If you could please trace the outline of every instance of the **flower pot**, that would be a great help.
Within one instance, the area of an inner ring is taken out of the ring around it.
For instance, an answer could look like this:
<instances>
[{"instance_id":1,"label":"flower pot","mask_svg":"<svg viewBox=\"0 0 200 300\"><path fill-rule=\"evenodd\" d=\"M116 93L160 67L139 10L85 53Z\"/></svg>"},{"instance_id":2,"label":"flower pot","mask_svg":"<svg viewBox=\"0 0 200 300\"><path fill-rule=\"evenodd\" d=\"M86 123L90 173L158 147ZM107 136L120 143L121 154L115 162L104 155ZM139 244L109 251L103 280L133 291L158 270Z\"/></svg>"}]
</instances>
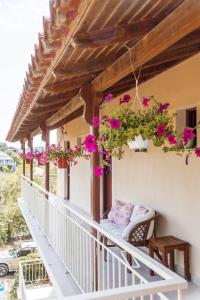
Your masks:
<instances>
[{"instance_id":1,"label":"flower pot","mask_svg":"<svg viewBox=\"0 0 200 300\"><path fill-rule=\"evenodd\" d=\"M128 141L128 145L130 149L134 149L136 153L137 152L146 152L149 146L149 140L143 140L142 136L140 135L139 135L135 137L135 140L132 140Z\"/></svg>"},{"instance_id":2,"label":"flower pot","mask_svg":"<svg viewBox=\"0 0 200 300\"><path fill-rule=\"evenodd\" d=\"M26 164L30 164L30 160L28 159L26 159Z\"/></svg>"},{"instance_id":3,"label":"flower pot","mask_svg":"<svg viewBox=\"0 0 200 300\"><path fill-rule=\"evenodd\" d=\"M58 164L57 162L58 168L63 169L64 168L68 168L68 164L69 166L68 161L66 157L60 157L62 158L58 158Z\"/></svg>"}]
</instances>

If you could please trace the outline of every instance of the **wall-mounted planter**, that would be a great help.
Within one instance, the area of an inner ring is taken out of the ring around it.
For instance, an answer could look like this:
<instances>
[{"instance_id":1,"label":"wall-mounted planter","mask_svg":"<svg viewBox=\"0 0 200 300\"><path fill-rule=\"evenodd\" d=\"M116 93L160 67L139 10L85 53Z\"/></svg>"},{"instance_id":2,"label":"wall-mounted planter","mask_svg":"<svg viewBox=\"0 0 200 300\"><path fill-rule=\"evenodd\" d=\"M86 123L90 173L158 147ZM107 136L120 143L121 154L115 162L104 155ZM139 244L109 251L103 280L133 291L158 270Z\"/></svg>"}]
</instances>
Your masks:
<instances>
[{"instance_id":1,"label":"wall-mounted planter","mask_svg":"<svg viewBox=\"0 0 200 300\"><path fill-rule=\"evenodd\" d=\"M149 140L143 140L142 136L141 135L137 135L139 136L135 137L135 140L132 140L128 141L128 144L129 148L135 150L135 152L146 152L149 146Z\"/></svg>"}]
</instances>

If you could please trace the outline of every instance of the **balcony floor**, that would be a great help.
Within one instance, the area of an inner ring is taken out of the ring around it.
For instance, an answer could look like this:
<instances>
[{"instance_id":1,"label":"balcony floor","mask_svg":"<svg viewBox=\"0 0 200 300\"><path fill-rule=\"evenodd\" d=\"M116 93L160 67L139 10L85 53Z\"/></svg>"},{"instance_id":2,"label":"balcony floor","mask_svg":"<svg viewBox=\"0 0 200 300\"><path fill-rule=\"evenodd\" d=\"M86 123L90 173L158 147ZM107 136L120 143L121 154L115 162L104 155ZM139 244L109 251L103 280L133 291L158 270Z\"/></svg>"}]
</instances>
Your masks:
<instances>
[{"instance_id":1,"label":"balcony floor","mask_svg":"<svg viewBox=\"0 0 200 300\"><path fill-rule=\"evenodd\" d=\"M66 273L63 265L52 249L44 235L42 233L37 223L31 214L31 213L27 208L25 203L20 199L19 204L23 214L30 229L31 233L39 248L40 253L43 260L48 273L55 287L57 287L56 290L58 290L63 297L80 294L80 290L74 282L70 275ZM193 283L190 283L188 289L184 291L184 300L200 300L200 287L199 287ZM147 280L150 281L155 281L162 279L158 276L150 276L148 268L140 263L140 268L136 270ZM170 300L177 300L177 293L167 293L166 296L168 296ZM117 255L121 255L119 249L115 247L116 248L111 248ZM160 299L160 297L155 296L154 300ZM150 299L148 297L143 299ZM112 283L109 284L112 286ZM106 270L106 264L105 267Z\"/></svg>"},{"instance_id":2,"label":"balcony floor","mask_svg":"<svg viewBox=\"0 0 200 300\"><path fill-rule=\"evenodd\" d=\"M28 300L54 300L58 299L52 286L48 284L42 284L40 285L27 285L26 288L26 295Z\"/></svg>"}]
</instances>

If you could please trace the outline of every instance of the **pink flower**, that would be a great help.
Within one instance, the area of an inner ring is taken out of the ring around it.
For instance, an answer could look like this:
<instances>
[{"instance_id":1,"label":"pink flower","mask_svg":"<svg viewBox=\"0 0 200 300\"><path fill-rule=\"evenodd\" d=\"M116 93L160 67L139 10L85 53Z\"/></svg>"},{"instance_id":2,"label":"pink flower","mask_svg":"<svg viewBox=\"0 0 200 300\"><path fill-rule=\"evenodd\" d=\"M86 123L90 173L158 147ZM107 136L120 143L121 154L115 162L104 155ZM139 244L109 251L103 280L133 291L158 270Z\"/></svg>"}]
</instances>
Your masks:
<instances>
[{"instance_id":1,"label":"pink flower","mask_svg":"<svg viewBox=\"0 0 200 300\"><path fill-rule=\"evenodd\" d=\"M94 168L94 174L99 177L102 176L103 176L103 168L99 166L98 166Z\"/></svg>"},{"instance_id":2,"label":"pink flower","mask_svg":"<svg viewBox=\"0 0 200 300\"><path fill-rule=\"evenodd\" d=\"M150 99L144 96L142 99L142 103L144 107L148 107L149 105L149 103Z\"/></svg>"},{"instance_id":3,"label":"pink flower","mask_svg":"<svg viewBox=\"0 0 200 300\"><path fill-rule=\"evenodd\" d=\"M106 121L109 120L109 116L105 114L105 115L102 116L102 120Z\"/></svg>"},{"instance_id":4,"label":"pink flower","mask_svg":"<svg viewBox=\"0 0 200 300\"><path fill-rule=\"evenodd\" d=\"M92 120L93 126L95 129L99 127L100 123L99 118L98 116L94 116Z\"/></svg>"},{"instance_id":5,"label":"pink flower","mask_svg":"<svg viewBox=\"0 0 200 300\"><path fill-rule=\"evenodd\" d=\"M191 128L185 128L183 134L183 138L185 146L188 142L190 140L194 139L196 135L195 134L193 131L195 129Z\"/></svg>"},{"instance_id":6,"label":"pink flower","mask_svg":"<svg viewBox=\"0 0 200 300\"><path fill-rule=\"evenodd\" d=\"M99 149L98 148L95 136L90 134L89 135L85 137L84 144L87 151L93 153L91 152L95 152Z\"/></svg>"},{"instance_id":7,"label":"pink flower","mask_svg":"<svg viewBox=\"0 0 200 300\"><path fill-rule=\"evenodd\" d=\"M130 103L128 102L132 99L131 98L129 94L126 94L121 97L123 98L120 98L120 104L119 102L120 105L124 103Z\"/></svg>"},{"instance_id":8,"label":"pink flower","mask_svg":"<svg viewBox=\"0 0 200 300\"><path fill-rule=\"evenodd\" d=\"M171 145L175 145L177 143L176 140L175 136L172 134L168 134L170 135L167 135L168 140Z\"/></svg>"},{"instance_id":9,"label":"pink flower","mask_svg":"<svg viewBox=\"0 0 200 300\"><path fill-rule=\"evenodd\" d=\"M161 113L169 107L169 103L163 103L165 104L160 104L160 108L159 106L158 111L159 112Z\"/></svg>"},{"instance_id":10,"label":"pink flower","mask_svg":"<svg viewBox=\"0 0 200 300\"><path fill-rule=\"evenodd\" d=\"M197 157L200 157L200 148L196 148L195 151L195 153Z\"/></svg>"},{"instance_id":11,"label":"pink flower","mask_svg":"<svg viewBox=\"0 0 200 300\"><path fill-rule=\"evenodd\" d=\"M160 137L162 137L166 131L166 126L162 124L161 124L157 126L156 131L157 135Z\"/></svg>"},{"instance_id":12,"label":"pink flower","mask_svg":"<svg viewBox=\"0 0 200 300\"><path fill-rule=\"evenodd\" d=\"M109 121L109 122L112 129L116 129L120 128L121 124L119 120L114 118Z\"/></svg>"},{"instance_id":13,"label":"pink flower","mask_svg":"<svg viewBox=\"0 0 200 300\"><path fill-rule=\"evenodd\" d=\"M29 151L29 153L28 151L25 155L25 158L28 160L33 160L33 153Z\"/></svg>"},{"instance_id":14,"label":"pink flower","mask_svg":"<svg viewBox=\"0 0 200 300\"><path fill-rule=\"evenodd\" d=\"M111 102L112 101L114 97L112 93L108 93L108 94L104 96L104 102Z\"/></svg>"}]
</instances>

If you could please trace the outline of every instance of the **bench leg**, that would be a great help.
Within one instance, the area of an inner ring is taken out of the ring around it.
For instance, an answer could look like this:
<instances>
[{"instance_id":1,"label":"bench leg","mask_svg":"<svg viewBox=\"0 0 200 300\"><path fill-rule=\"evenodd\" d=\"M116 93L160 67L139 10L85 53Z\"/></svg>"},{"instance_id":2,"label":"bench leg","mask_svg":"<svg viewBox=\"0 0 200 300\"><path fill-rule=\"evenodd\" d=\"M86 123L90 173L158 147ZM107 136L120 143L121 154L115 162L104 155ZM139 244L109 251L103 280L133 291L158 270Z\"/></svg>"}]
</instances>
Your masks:
<instances>
[{"instance_id":1,"label":"bench leg","mask_svg":"<svg viewBox=\"0 0 200 300\"><path fill-rule=\"evenodd\" d=\"M175 271L175 262L174 255L174 251L173 249L170 253L170 269L173 271Z\"/></svg>"},{"instance_id":2,"label":"bench leg","mask_svg":"<svg viewBox=\"0 0 200 300\"><path fill-rule=\"evenodd\" d=\"M185 278L187 281L191 281L190 266L189 250L189 245L186 245L184 251L184 264L185 274Z\"/></svg>"},{"instance_id":3,"label":"bench leg","mask_svg":"<svg viewBox=\"0 0 200 300\"><path fill-rule=\"evenodd\" d=\"M162 251L162 259L163 265L167 267L168 269L168 253L167 250L166 252L164 248Z\"/></svg>"}]
</instances>

